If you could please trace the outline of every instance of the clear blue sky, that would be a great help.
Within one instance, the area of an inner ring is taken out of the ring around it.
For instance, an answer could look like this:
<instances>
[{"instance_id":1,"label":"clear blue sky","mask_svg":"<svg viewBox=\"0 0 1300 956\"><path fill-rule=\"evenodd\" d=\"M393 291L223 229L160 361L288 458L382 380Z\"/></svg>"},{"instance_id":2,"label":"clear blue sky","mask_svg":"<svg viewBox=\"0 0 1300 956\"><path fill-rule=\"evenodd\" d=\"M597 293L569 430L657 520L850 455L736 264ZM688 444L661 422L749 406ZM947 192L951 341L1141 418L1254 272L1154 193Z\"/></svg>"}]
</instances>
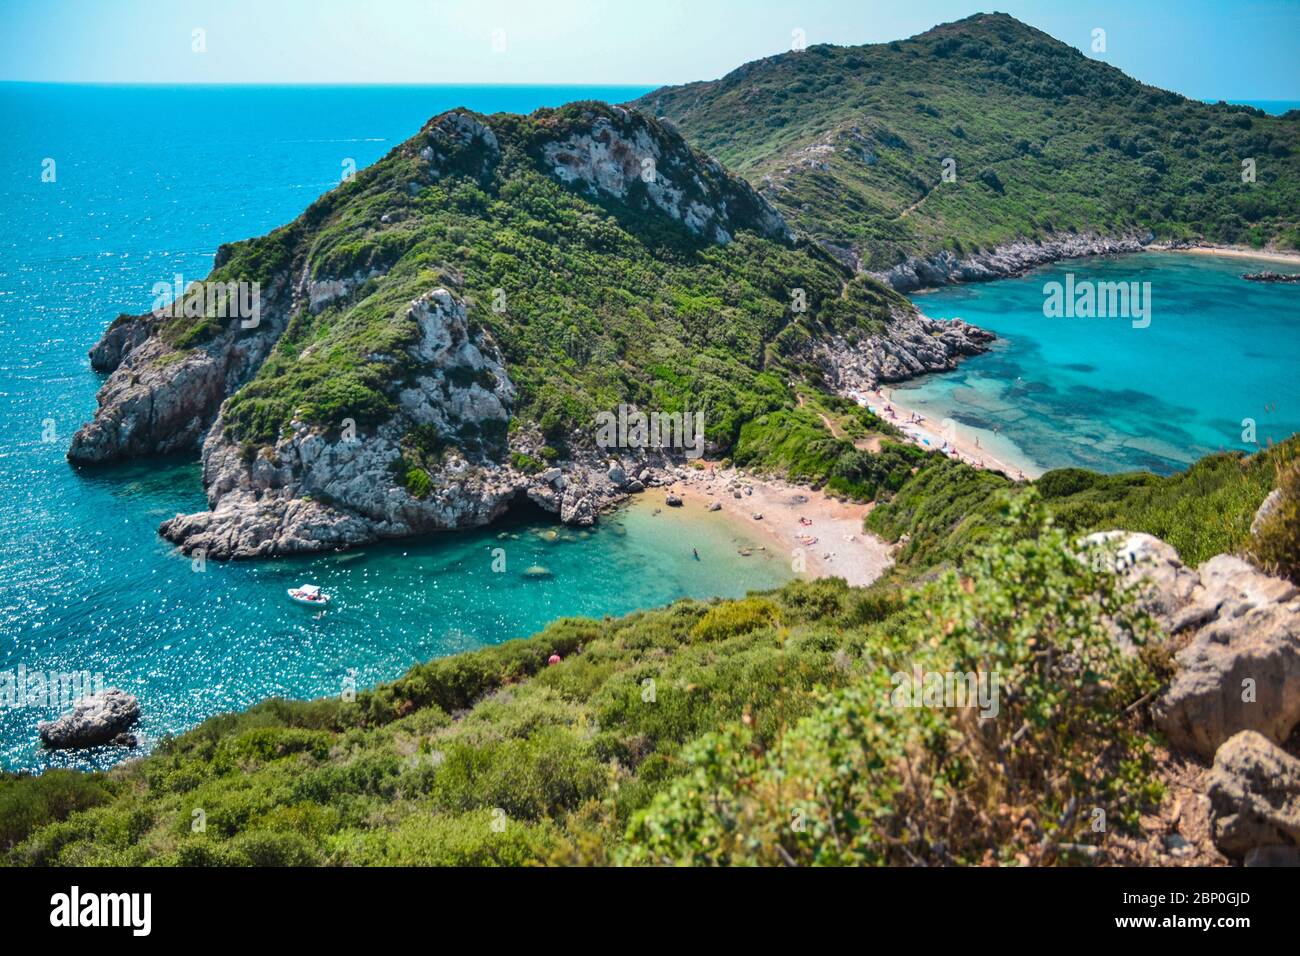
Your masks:
<instances>
[{"instance_id":1,"label":"clear blue sky","mask_svg":"<svg viewBox=\"0 0 1300 956\"><path fill-rule=\"evenodd\" d=\"M744 62L788 49L794 29L803 29L809 43L857 44L902 38L982 10L1005 11L1149 83L1200 98L1300 100L1300 2L1291 0L996 0L986 5L965 0L395 0L0 0L0 80L192 83L527 83L660 84L718 77ZM1107 53L1094 55L1089 48L1093 27L1107 30ZM193 30L205 30L206 53L192 51Z\"/></svg>"}]
</instances>

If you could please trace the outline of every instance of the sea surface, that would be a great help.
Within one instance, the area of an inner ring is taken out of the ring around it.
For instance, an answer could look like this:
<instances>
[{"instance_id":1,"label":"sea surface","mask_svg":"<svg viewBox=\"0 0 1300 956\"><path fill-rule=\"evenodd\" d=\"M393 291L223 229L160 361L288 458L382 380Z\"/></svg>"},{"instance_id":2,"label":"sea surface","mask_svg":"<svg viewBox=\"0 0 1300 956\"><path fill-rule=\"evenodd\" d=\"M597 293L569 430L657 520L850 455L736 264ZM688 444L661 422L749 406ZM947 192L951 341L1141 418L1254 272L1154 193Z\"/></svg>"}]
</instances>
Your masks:
<instances>
[{"instance_id":1,"label":"sea surface","mask_svg":"<svg viewBox=\"0 0 1300 956\"><path fill-rule=\"evenodd\" d=\"M1000 337L989 353L964 360L955 372L927 376L893 387L895 398L937 422L949 419L980 438L981 446L1003 459L1023 461L1030 476L1051 468L1074 466L1110 472L1146 469L1163 475L1183 468L1205 454L1222 449L1254 450L1300 430L1300 285L1248 282L1241 274L1264 270L1300 273L1300 265L1173 252L1146 252L1060 262L1017 278L949 287L911 297L924 314L943 319L960 318L995 332ZM1087 282L1150 283L1150 322L1137 328L1132 318L1046 317L1044 307L1049 282L1065 286L1069 274L1077 287Z\"/></svg>"},{"instance_id":2,"label":"sea surface","mask_svg":"<svg viewBox=\"0 0 1300 956\"><path fill-rule=\"evenodd\" d=\"M563 528L541 513L519 514L491 530L405 541L332 556L194 567L155 534L161 519L206 507L196 461L180 458L78 472L63 457L72 432L92 415L101 378L89 368L86 352L117 313L147 311L154 283L204 278L219 243L263 233L289 220L339 180L347 160L362 168L417 131L427 118L451 107L521 112L578 99L627 100L646 91L626 87L208 88L0 85L0 509L0 769L109 765L125 751L48 754L38 748L35 723L57 715L51 707L3 707L4 681L19 672L89 673L140 697L145 743L273 695L303 698L342 693L346 680L363 687L401 675L412 663L534 633L559 615L617 615L687 597L734 596L779 585L792 576L784 562L766 551L743 557L744 531L721 516L655 510L651 498L588 531ZM324 614L289 602L286 588L315 581L337 598ZM53 159L53 182L41 178Z\"/></svg>"}]
</instances>

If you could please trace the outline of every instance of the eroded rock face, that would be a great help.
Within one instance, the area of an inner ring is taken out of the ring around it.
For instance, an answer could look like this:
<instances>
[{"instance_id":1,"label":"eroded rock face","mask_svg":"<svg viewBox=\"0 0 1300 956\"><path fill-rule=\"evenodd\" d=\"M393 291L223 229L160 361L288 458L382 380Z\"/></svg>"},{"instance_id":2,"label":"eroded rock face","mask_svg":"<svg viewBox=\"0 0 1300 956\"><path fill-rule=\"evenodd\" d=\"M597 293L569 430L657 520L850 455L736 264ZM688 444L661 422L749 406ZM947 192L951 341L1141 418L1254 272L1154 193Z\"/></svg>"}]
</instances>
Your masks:
<instances>
[{"instance_id":1,"label":"eroded rock face","mask_svg":"<svg viewBox=\"0 0 1300 956\"><path fill-rule=\"evenodd\" d=\"M962 258L947 250L929 257L912 257L886 271L870 274L901 292L906 292L960 282L985 281L1019 275L1038 266L1064 259L1087 256L1140 251L1152 241L1152 236L1109 237L1087 234L1078 234L1041 241L1022 240Z\"/></svg>"},{"instance_id":2,"label":"eroded rock face","mask_svg":"<svg viewBox=\"0 0 1300 956\"><path fill-rule=\"evenodd\" d=\"M245 329L238 318L225 319L219 333L198 347L182 351L175 350L157 335L157 321L150 314L114 323L90 354L95 368L114 370L97 395L98 408L93 419L75 433L67 453L68 460L80 464L98 464L126 458L183 451L200 445L224 399L254 375L287 325L288 316L282 282L264 291L257 326Z\"/></svg>"},{"instance_id":3,"label":"eroded rock face","mask_svg":"<svg viewBox=\"0 0 1300 956\"><path fill-rule=\"evenodd\" d=\"M136 697L116 688L110 688L99 693L84 696L75 701L71 712L53 721L41 722L36 726L42 742L49 749L77 749L112 743L125 746L135 746L135 738L126 732L138 721L141 712Z\"/></svg>"},{"instance_id":4,"label":"eroded rock face","mask_svg":"<svg viewBox=\"0 0 1300 956\"><path fill-rule=\"evenodd\" d=\"M368 434L335 434L295 421L291 434L249 460L219 426L204 444L204 478L212 511L172 518L159 531L187 551L201 550L215 558L259 557L322 550L415 533L484 525L500 515L526 482L525 476L491 461L452 457L431 479L429 491L418 495L405 487L396 472L403 437L417 426L430 426L450 440L465 434L505 433L515 391L496 348L484 334L470 335L465 307L445 289L435 289L411 303L409 314L421 333L409 352L420 364L420 375L398 394L398 413Z\"/></svg>"},{"instance_id":5,"label":"eroded rock face","mask_svg":"<svg viewBox=\"0 0 1300 956\"><path fill-rule=\"evenodd\" d=\"M868 337L854 345L838 337L818 346L817 357L824 370L827 382L844 395L873 391L882 383L902 381L927 372L952 370L962 357L983 353L996 337L991 333L959 320L948 322L931 319L915 311L897 310L886 331Z\"/></svg>"},{"instance_id":6,"label":"eroded rock face","mask_svg":"<svg viewBox=\"0 0 1300 956\"><path fill-rule=\"evenodd\" d=\"M249 460L217 424L204 446L204 479L212 510L168 519L159 532L188 553L200 551L216 559L264 557L338 549L390 538L486 525L501 516L517 498L527 497L572 525L591 525L601 510L627 495L611 477L622 469L594 456L530 476L504 462L505 453L448 457L439 468L428 470L429 489L409 489L396 472L404 435L424 425L456 444L462 437L505 433L516 391L495 345L484 332L471 333L464 304L441 287L412 302L409 313L421 332L409 350L421 372L398 394L398 413L372 431L350 437L296 422L291 434Z\"/></svg>"},{"instance_id":7,"label":"eroded rock face","mask_svg":"<svg viewBox=\"0 0 1300 956\"><path fill-rule=\"evenodd\" d=\"M582 183L590 192L607 194L627 202L633 190L697 236L725 245L738 228L751 228L767 237L789 242L793 235L777 210L742 180L729 177L715 160L693 153L679 135L662 127L657 129L643 122L619 124L618 119L628 119L628 111L614 107L615 121L603 116L595 118L589 129L542 145L542 157L558 180L571 184Z\"/></svg>"},{"instance_id":8,"label":"eroded rock face","mask_svg":"<svg viewBox=\"0 0 1300 956\"><path fill-rule=\"evenodd\" d=\"M1230 857L1239 859L1246 857L1257 863L1264 864L1294 861L1300 844L1300 762L1254 731L1243 731L1234 735L1218 749L1208 780L1214 841L1221 851Z\"/></svg>"}]
</instances>

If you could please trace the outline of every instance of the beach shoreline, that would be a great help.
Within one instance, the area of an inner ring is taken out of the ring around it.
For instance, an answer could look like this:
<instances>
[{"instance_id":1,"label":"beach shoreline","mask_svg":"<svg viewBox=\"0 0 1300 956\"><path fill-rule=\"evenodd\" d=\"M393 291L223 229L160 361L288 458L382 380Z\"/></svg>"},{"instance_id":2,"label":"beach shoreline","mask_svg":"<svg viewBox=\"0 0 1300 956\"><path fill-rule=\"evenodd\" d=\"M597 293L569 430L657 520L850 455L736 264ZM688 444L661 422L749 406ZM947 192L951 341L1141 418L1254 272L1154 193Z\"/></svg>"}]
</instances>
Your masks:
<instances>
[{"instance_id":1,"label":"beach shoreline","mask_svg":"<svg viewBox=\"0 0 1300 956\"><path fill-rule=\"evenodd\" d=\"M893 565L892 547L883 540L863 530L863 520L873 505L844 501L805 486L774 478L753 476L735 468L722 469L716 462L701 461L703 468L690 467L674 470L672 483L661 485L641 495L665 508L674 507L702 515L715 514L734 524L740 536L755 540L789 562L794 578L812 579L835 576L854 586L868 586ZM680 507L666 504L670 496L681 500Z\"/></svg>"},{"instance_id":2,"label":"beach shoreline","mask_svg":"<svg viewBox=\"0 0 1300 956\"><path fill-rule=\"evenodd\" d=\"M905 388L901 400L898 389L882 386L865 394L853 393L851 397L870 411L897 427L908 441L926 450L944 454L980 470L999 471L1012 480L1033 481L1046 470L1013 449L999 448L996 452L980 439L999 439L997 435L987 430L954 423L947 429L907 402ZM1013 444L1007 439L1001 439L1000 445Z\"/></svg>"},{"instance_id":3,"label":"beach shoreline","mask_svg":"<svg viewBox=\"0 0 1300 956\"><path fill-rule=\"evenodd\" d=\"M1286 252L1254 249L1234 246L1226 247L1203 245L1185 247L1169 247L1153 246L1151 251L1166 251L1208 256L1218 256L1226 258L1253 260L1294 265L1300 265L1300 252Z\"/></svg>"}]
</instances>

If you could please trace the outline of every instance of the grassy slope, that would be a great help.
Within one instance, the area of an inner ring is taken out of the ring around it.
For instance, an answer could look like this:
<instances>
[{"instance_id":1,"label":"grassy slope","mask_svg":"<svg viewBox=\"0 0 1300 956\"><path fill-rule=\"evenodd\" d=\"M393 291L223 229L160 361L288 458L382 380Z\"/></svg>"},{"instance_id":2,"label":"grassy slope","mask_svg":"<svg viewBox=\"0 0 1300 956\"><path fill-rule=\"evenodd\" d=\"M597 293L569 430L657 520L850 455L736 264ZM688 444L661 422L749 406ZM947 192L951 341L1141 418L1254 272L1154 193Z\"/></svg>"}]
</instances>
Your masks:
<instances>
[{"instance_id":1,"label":"grassy slope","mask_svg":"<svg viewBox=\"0 0 1300 956\"><path fill-rule=\"evenodd\" d=\"M1086 230L1115 234L1149 230L1166 239L1200 236L1215 242L1300 246L1300 112L1272 118L1255 109L1205 104L1145 85L1006 15L991 14L943 25L906 41L858 47L815 46L748 64L721 79L656 90L631 104L650 115L665 116L692 142L759 186L797 228L813 236L860 249L870 269L886 268L908 255L949 249L959 254L1025 237ZM1241 160L1256 159L1257 183L1241 182ZM941 182L942 161L956 159L956 182Z\"/></svg>"},{"instance_id":2,"label":"grassy slope","mask_svg":"<svg viewBox=\"0 0 1300 956\"><path fill-rule=\"evenodd\" d=\"M1057 526L1074 534L1119 528L1153 534L1173 545L1185 562L1193 566L1217 554L1243 552L1250 544L1250 523L1265 497L1300 460L1300 435L1255 454L1227 453L1208 455L1183 472L1163 477L1144 472L1104 475L1073 468L1048 472L1033 486ZM1025 495L1029 487L934 455L888 500L875 508L865 521L868 529L893 542L908 537L898 556L904 566L913 571L960 560L1002 527L1000 515L1007 504Z\"/></svg>"}]
</instances>

